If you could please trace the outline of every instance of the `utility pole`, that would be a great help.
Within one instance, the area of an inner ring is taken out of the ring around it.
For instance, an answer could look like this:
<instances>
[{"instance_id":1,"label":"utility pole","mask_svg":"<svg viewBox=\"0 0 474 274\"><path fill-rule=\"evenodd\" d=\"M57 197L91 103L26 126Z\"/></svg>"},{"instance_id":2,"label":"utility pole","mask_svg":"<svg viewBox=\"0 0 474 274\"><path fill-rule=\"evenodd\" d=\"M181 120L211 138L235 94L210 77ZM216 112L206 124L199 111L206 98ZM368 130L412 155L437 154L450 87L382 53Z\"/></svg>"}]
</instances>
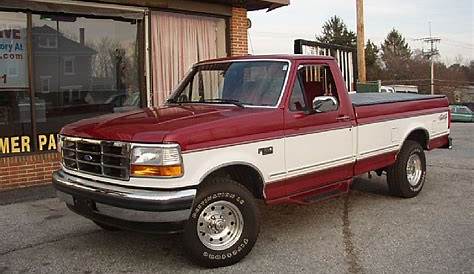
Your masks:
<instances>
[{"instance_id":1,"label":"utility pole","mask_svg":"<svg viewBox=\"0 0 474 274\"><path fill-rule=\"evenodd\" d=\"M358 74L358 78L359 82L364 83L366 82L366 77L365 42L365 37L364 14L364 5L363 0L356 0L357 18L357 52Z\"/></svg>"},{"instance_id":2,"label":"utility pole","mask_svg":"<svg viewBox=\"0 0 474 274\"><path fill-rule=\"evenodd\" d=\"M434 37L432 35L431 22L429 22L429 37L425 38L418 39L429 45L430 50L425 52L423 50L423 54L426 58L430 59L431 67L431 75L430 80L431 94L433 95L435 92L434 87L435 89L434 76L434 57L438 55L439 54L439 50L437 49L437 45L441 40L440 38Z\"/></svg>"}]
</instances>

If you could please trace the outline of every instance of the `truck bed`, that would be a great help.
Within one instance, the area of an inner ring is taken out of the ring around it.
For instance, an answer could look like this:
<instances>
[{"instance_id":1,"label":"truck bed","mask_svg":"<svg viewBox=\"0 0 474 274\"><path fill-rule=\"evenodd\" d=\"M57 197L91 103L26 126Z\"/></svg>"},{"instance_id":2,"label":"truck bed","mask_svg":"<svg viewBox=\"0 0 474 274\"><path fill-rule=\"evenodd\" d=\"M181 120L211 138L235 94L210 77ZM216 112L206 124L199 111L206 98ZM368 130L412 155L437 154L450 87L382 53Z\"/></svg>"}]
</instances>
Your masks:
<instances>
[{"instance_id":1,"label":"truck bed","mask_svg":"<svg viewBox=\"0 0 474 274\"><path fill-rule=\"evenodd\" d=\"M357 94L352 94L350 95L352 102L354 106L367 106L379 104L384 104L405 102L444 98L444 95L425 95L406 93L359 93Z\"/></svg>"}]
</instances>

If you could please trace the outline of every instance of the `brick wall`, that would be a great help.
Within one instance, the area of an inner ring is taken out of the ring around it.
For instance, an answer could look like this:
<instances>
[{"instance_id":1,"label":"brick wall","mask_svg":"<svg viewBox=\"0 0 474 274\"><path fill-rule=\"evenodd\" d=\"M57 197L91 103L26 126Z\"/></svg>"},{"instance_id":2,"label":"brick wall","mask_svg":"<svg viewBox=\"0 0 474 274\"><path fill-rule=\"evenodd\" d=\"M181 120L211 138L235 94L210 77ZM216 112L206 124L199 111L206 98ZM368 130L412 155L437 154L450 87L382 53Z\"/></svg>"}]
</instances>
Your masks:
<instances>
[{"instance_id":1,"label":"brick wall","mask_svg":"<svg viewBox=\"0 0 474 274\"><path fill-rule=\"evenodd\" d=\"M59 153L46 153L44 154L29 155L0 158L0 191L30 186L50 184L52 172L59 169Z\"/></svg>"},{"instance_id":2,"label":"brick wall","mask_svg":"<svg viewBox=\"0 0 474 274\"><path fill-rule=\"evenodd\" d=\"M248 32L247 25L247 10L244 8L238 8L234 7L232 10L232 16L230 20L230 34L231 52L231 56L239 56L248 54L248 37L247 30Z\"/></svg>"}]
</instances>

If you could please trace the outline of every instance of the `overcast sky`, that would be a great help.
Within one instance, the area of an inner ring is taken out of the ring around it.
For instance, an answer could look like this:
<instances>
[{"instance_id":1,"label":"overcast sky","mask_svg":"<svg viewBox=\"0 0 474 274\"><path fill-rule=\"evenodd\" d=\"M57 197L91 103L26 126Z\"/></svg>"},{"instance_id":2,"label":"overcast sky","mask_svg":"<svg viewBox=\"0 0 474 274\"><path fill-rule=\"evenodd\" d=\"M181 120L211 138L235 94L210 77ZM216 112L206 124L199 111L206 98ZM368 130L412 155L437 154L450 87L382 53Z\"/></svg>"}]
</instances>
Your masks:
<instances>
[{"instance_id":1,"label":"overcast sky","mask_svg":"<svg viewBox=\"0 0 474 274\"><path fill-rule=\"evenodd\" d=\"M415 39L429 36L429 24L431 20L433 36L443 39L439 46L442 61L453 63L460 54L464 57L464 63L474 59L474 17L473 0L381 0L365 0L366 38L380 44L392 28L398 29L406 38L412 49L421 49L424 45ZM291 0L290 6L281 8L267 13L263 11L250 12L249 17L252 21L252 27L249 31L250 41L250 52L255 54L274 53L293 53L293 41L298 38L307 39L314 39L315 34L320 34L322 25L327 19L334 15L341 16L350 29L354 31L356 22L355 0L333 0L329 1L313 0Z\"/></svg>"}]
</instances>

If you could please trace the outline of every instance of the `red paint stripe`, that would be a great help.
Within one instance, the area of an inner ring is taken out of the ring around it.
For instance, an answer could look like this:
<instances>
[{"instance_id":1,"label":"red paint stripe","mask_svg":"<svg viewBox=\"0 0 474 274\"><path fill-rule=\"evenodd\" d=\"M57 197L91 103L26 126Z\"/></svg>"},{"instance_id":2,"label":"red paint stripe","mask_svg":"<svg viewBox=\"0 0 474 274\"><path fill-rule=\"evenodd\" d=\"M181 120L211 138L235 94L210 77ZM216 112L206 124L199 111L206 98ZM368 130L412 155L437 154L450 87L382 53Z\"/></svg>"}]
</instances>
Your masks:
<instances>
[{"instance_id":1,"label":"red paint stripe","mask_svg":"<svg viewBox=\"0 0 474 274\"><path fill-rule=\"evenodd\" d=\"M341 125L341 123L331 123L333 124L321 125L322 126L309 127L298 129L289 129L285 131L286 135L285 137L294 137L313 134L321 133L336 130L346 129L350 129L352 127L345 124Z\"/></svg>"},{"instance_id":2,"label":"red paint stripe","mask_svg":"<svg viewBox=\"0 0 474 274\"><path fill-rule=\"evenodd\" d=\"M267 184L264 189L267 204L276 204L290 202L297 198L293 197L303 197L305 193L311 193L324 186L351 179L354 175L353 170L357 176L358 175L391 165L395 162L398 151L386 153L358 161L354 167L353 164L347 164L323 170Z\"/></svg>"},{"instance_id":3,"label":"red paint stripe","mask_svg":"<svg viewBox=\"0 0 474 274\"><path fill-rule=\"evenodd\" d=\"M442 136L431 139L428 144L428 150L432 150L438 148L444 148L448 146L449 144L449 134Z\"/></svg>"},{"instance_id":4,"label":"red paint stripe","mask_svg":"<svg viewBox=\"0 0 474 274\"><path fill-rule=\"evenodd\" d=\"M410 112L391 114L381 115L363 118L359 118L357 119L358 125L364 125L383 122L401 119L409 118L419 116L441 113L448 111L448 109L444 107L440 108L430 109L424 110L410 111Z\"/></svg>"},{"instance_id":5,"label":"red paint stripe","mask_svg":"<svg viewBox=\"0 0 474 274\"><path fill-rule=\"evenodd\" d=\"M339 182L334 183L325 185L321 187L289 197L280 198L275 200L267 201L267 204L271 205L286 204L297 204L306 205L312 203L314 201L308 201L307 198L316 198L316 201L320 201L330 199L341 195L348 192L353 179L344 180Z\"/></svg>"},{"instance_id":6,"label":"red paint stripe","mask_svg":"<svg viewBox=\"0 0 474 274\"><path fill-rule=\"evenodd\" d=\"M272 200L283 199L316 189L328 184L334 183L352 178L352 168L353 164L347 164L319 171L275 182L269 183L264 187L264 191L267 203L271 203Z\"/></svg>"},{"instance_id":7,"label":"red paint stripe","mask_svg":"<svg viewBox=\"0 0 474 274\"><path fill-rule=\"evenodd\" d=\"M339 122L331 124L315 127L311 127L305 128L298 130L288 130L286 136L285 136L283 131L273 132L270 133L239 137L232 140L221 140L211 141L205 144L197 144L197 146L188 146L186 151L182 151L183 154L213 149L223 148L259 142L275 140L287 137L286 138L302 136L326 132L334 130L348 129L352 128L345 125L341 126ZM288 132L299 132L292 134L288 134Z\"/></svg>"},{"instance_id":8,"label":"red paint stripe","mask_svg":"<svg viewBox=\"0 0 474 274\"><path fill-rule=\"evenodd\" d=\"M193 149L189 149L180 153L184 154L208 150L213 149L223 148L242 145L251 144L259 142L262 142L276 140L280 139L284 137L282 132L282 134L278 134L274 137L262 138L258 138L258 135L255 139L251 139L247 141L238 142L234 143L227 144L219 144L222 142L216 142L215 146L197 148Z\"/></svg>"},{"instance_id":9,"label":"red paint stripe","mask_svg":"<svg viewBox=\"0 0 474 274\"><path fill-rule=\"evenodd\" d=\"M367 172L372 171L386 167L391 165L395 163L397 157L398 151L394 151L392 152L386 153L367 158L358 160L355 165L354 168L354 176L357 176L363 174Z\"/></svg>"},{"instance_id":10,"label":"red paint stripe","mask_svg":"<svg viewBox=\"0 0 474 274\"><path fill-rule=\"evenodd\" d=\"M365 106L354 106L354 110L357 114L357 119L359 123L372 123L387 120L399 119L404 118L441 112L447 112L449 104L447 98L437 98L439 99L421 100L384 104L380 104Z\"/></svg>"}]
</instances>

